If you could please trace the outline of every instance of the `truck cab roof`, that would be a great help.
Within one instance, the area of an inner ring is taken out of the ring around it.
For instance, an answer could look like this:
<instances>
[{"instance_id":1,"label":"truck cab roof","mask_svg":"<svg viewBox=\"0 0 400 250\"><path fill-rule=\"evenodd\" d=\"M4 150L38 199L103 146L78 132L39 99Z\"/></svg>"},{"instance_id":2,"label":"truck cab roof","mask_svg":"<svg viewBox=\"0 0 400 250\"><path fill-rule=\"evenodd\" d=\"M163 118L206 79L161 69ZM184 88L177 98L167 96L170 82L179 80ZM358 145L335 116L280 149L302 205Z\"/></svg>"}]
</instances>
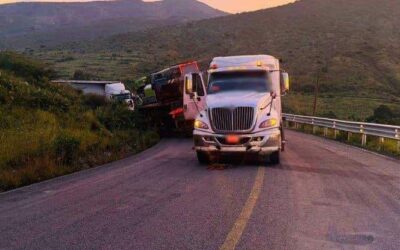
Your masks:
<instances>
[{"instance_id":1,"label":"truck cab roof","mask_svg":"<svg viewBox=\"0 0 400 250\"><path fill-rule=\"evenodd\" d=\"M178 64L175 65L162 70L154 73L153 72L152 77L157 79L158 78L168 77L185 75L186 73L191 72L198 72L199 70L198 64L197 61L192 61L194 62L189 62Z\"/></svg>"},{"instance_id":2,"label":"truck cab roof","mask_svg":"<svg viewBox=\"0 0 400 250\"><path fill-rule=\"evenodd\" d=\"M275 70L279 70L279 60L273 56L265 55L243 55L241 56L215 57L212 61L210 65L210 69L214 71L236 70L259 69Z\"/></svg>"}]
</instances>

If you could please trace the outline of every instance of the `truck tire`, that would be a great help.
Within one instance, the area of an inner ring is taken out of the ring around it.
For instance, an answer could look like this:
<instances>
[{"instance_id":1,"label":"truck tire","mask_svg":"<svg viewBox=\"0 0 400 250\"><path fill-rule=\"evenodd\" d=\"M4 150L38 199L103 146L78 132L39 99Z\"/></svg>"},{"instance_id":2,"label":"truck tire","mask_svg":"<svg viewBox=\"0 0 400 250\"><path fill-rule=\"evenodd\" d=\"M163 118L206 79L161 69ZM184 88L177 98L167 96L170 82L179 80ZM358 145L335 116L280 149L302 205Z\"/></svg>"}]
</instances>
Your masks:
<instances>
[{"instance_id":1,"label":"truck tire","mask_svg":"<svg viewBox=\"0 0 400 250\"><path fill-rule=\"evenodd\" d=\"M280 151L275 151L277 152L273 152L270 156L270 162L272 165L276 165L280 164Z\"/></svg>"},{"instance_id":2,"label":"truck tire","mask_svg":"<svg viewBox=\"0 0 400 250\"><path fill-rule=\"evenodd\" d=\"M200 151L196 151L197 155L198 162L202 165L206 165L210 163L210 157L205 153Z\"/></svg>"},{"instance_id":3,"label":"truck tire","mask_svg":"<svg viewBox=\"0 0 400 250\"><path fill-rule=\"evenodd\" d=\"M280 127L281 135L281 152L284 152L285 150L285 145L286 143L284 130L282 126ZM283 121L281 121L281 124L283 124Z\"/></svg>"}]
</instances>

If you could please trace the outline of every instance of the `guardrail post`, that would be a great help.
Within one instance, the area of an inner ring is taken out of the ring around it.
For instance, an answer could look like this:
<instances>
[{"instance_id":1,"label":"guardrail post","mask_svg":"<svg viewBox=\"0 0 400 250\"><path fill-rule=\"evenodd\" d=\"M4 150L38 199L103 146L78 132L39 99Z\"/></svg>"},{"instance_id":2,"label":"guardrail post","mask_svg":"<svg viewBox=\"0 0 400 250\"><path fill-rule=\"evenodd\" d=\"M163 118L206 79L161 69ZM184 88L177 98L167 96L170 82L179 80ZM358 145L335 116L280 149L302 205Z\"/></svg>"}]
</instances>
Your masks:
<instances>
[{"instance_id":1,"label":"guardrail post","mask_svg":"<svg viewBox=\"0 0 400 250\"><path fill-rule=\"evenodd\" d=\"M367 140L367 135L366 134L362 134L362 144L361 142L362 146L366 146Z\"/></svg>"},{"instance_id":2,"label":"guardrail post","mask_svg":"<svg viewBox=\"0 0 400 250\"><path fill-rule=\"evenodd\" d=\"M334 129L334 138L336 141L337 137L339 131L336 129Z\"/></svg>"},{"instance_id":3,"label":"guardrail post","mask_svg":"<svg viewBox=\"0 0 400 250\"><path fill-rule=\"evenodd\" d=\"M328 128L325 127L324 130L324 136L327 137L328 135Z\"/></svg>"},{"instance_id":4,"label":"guardrail post","mask_svg":"<svg viewBox=\"0 0 400 250\"><path fill-rule=\"evenodd\" d=\"M378 150L382 150L384 142L384 138L383 137L379 137Z\"/></svg>"},{"instance_id":5,"label":"guardrail post","mask_svg":"<svg viewBox=\"0 0 400 250\"><path fill-rule=\"evenodd\" d=\"M336 121L333 121L334 136L335 141L337 138L338 130L336 128Z\"/></svg>"},{"instance_id":6,"label":"guardrail post","mask_svg":"<svg viewBox=\"0 0 400 250\"><path fill-rule=\"evenodd\" d=\"M316 132L316 128L314 120L314 118L312 118L312 123L311 121L312 125L312 133L315 134Z\"/></svg>"},{"instance_id":7,"label":"guardrail post","mask_svg":"<svg viewBox=\"0 0 400 250\"><path fill-rule=\"evenodd\" d=\"M362 125L360 125L360 133L362 134L362 138L361 142L362 146L366 146L367 140L367 135L363 132L365 132L364 130L364 126Z\"/></svg>"},{"instance_id":8,"label":"guardrail post","mask_svg":"<svg viewBox=\"0 0 400 250\"><path fill-rule=\"evenodd\" d=\"M347 135L348 138L347 139L349 143L351 141L352 133L350 132L348 132L348 137Z\"/></svg>"}]
</instances>

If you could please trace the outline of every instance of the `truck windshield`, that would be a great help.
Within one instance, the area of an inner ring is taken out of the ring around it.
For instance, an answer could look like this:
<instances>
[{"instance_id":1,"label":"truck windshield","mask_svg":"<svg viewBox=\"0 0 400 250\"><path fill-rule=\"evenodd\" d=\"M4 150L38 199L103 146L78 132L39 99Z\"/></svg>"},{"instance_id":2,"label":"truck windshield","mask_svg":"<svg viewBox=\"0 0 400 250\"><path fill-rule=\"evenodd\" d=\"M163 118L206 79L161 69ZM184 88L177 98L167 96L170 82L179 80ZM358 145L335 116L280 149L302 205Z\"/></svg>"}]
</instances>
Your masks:
<instances>
[{"instance_id":1,"label":"truck windshield","mask_svg":"<svg viewBox=\"0 0 400 250\"><path fill-rule=\"evenodd\" d=\"M121 94L113 95L113 99L117 101L121 101L126 100L131 98L129 93L125 93L127 94Z\"/></svg>"},{"instance_id":2,"label":"truck windshield","mask_svg":"<svg viewBox=\"0 0 400 250\"><path fill-rule=\"evenodd\" d=\"M267 71L237 71L233 72L221 72L211 73L208 88L208 94L212 94L224 92L229 91L245 91L266 92L270 92L271 86L267 78Z\"/></svg>"}]
</instances>

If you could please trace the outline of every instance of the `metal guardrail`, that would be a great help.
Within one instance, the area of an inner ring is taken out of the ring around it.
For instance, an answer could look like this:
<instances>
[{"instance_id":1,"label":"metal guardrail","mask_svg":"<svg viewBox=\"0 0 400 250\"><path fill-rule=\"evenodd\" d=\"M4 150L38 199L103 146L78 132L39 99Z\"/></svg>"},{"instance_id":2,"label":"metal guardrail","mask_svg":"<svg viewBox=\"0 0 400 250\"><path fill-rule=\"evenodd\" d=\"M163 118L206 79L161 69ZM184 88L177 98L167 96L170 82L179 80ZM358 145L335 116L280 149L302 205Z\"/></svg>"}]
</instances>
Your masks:
<instances>
[{"instance_id":1,"label":"metal guardrail","mask_svg":"<svg viewBox=\"0 0 400 250\"><path fill-rule=\"evenodd\" d=\"M282 116L286 119L286 123L290 122L294 123L296 128L298 127L298 124L307 124L313 126L313 131L314 133L317 127L324 127L324 134L326 137L328 133L328 129L333 129L335 138L337 135L337 131L343 131L348 133L349 140L352 133L362 134L362 145L365 146L367 142L367 136L374 136L379 137L381 142L383 142L385 138L396 140L398 141L398 150L400 150L400 126L387 125L372 123L356 122L326 118L306 116L289 114L285 114Z\"/></svg>"}]
</instances>

